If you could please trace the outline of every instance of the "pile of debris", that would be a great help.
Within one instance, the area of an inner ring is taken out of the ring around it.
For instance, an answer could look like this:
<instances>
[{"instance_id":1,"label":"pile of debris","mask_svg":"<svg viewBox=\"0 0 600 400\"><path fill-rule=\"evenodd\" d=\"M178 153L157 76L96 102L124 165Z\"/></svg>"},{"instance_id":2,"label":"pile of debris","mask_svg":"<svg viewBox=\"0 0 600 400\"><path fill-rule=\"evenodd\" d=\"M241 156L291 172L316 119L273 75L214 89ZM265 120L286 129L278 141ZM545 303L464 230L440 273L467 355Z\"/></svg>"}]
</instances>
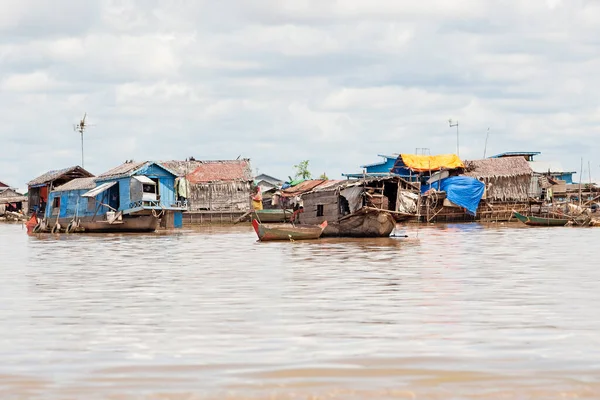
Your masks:
<instances>
[{"instance_id":1,"label":"pile of debris","mask_svg":"<svg viewBox=\"0 0 600 400\"><path fill-rule=\"evenodd\" d=\"M19 212L7 211L6 210L2 216L0 216L0 221L17 222L24 222L27 220L27 216Z\"/></svg>"}]
</instances>

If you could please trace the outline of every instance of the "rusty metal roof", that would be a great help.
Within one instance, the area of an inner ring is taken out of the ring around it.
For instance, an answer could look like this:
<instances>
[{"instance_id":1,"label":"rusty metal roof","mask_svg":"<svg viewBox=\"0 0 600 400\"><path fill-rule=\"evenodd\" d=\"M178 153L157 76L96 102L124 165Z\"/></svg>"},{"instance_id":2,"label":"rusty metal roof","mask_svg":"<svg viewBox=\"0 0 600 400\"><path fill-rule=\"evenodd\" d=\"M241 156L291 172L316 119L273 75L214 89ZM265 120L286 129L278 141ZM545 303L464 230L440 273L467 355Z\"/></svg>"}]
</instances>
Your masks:
<instances>
[{"instance_id":1,"label":"rusty metal roof","mask_svg":"<svg viewBox=\"0 0 600 400\"><path fill-rule=\"evenodd\" d=\"M187 179L192 183L224 182L239 181L246 182L253 181L252 170L248 159L243 159L239 160L202 161L201 161L193 171L187 175Z\"/></svg>"},{"instance_id":2,"label":"rusty metal roof","mask_svg":"<svg viewBox=\"0 0 600 400\"><path fill-rule=\"evenodd\" d=\"M293 197L310 192L328 191L365 184L369 184L373 182L386 181L395 181L404 182L408 187L413 185L400 178L395 176L386 176L384 177L371 177L364 179L334 180L307 180L295 186L282 190L280 195L283 197Z\"/></svg>"},{"instance_id":3,"label":"rusty metal roof","mask_svg":"<svg viewBox=\"0 0 600 400\"><path fill-rule=\"evenodd\" d=\"M313 190L317 187L329 181L326 180L306 180L292 187L287 188L281 191L282 197L293 197Z\"/></svg>"}]
</instances>

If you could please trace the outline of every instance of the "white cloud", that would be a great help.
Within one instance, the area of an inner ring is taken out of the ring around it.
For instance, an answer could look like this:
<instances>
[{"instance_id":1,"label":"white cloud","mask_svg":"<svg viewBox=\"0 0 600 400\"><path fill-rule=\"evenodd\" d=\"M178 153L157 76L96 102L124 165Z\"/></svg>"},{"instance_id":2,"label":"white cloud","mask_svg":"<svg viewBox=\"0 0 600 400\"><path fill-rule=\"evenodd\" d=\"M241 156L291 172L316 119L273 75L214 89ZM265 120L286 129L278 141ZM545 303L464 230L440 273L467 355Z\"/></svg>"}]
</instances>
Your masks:
<instances>
[{"instance_id":1,"label":"white cloud","mask_svg":"<svg viewBox=\"0 0 600 400\"><path fill-rule=\"evenodd\" d=\"M309 158L314 170L334 177L375 159L377 153L411 151L418 147L429 147L433 153L455 151L456 131L448 127L448 117L460 121L461 157L482 157L487 127L491 130L487 153L535 149L575 170L581 157L593 159L600 149L595 138L600 132L600 108L597 102L600 61L600 7L598 2L546 0L491 2L468 0L415 2L374 0L276 0L170 1L98 0L85 2L28 0L9 0L0 17L0 137L3 144L2 179L20 185L42 171L79 163L79 141L71 126L86 110L96 125L86 137L86 167L98 173L129 158L220 158L251 157L260 171L286 177L296 162Z\"/></svg>"}]
</instances>

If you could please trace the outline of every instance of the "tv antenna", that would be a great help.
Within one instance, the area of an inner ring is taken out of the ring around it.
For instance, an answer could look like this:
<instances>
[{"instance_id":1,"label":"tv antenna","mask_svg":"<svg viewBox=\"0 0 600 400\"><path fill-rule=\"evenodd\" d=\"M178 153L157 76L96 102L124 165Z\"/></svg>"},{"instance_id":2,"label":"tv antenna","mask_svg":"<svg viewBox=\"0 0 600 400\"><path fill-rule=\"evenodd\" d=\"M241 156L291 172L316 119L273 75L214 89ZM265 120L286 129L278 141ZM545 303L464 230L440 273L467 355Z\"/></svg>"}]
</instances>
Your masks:
<instances>
[{"instance_id":1,"label":"tv antenna","mask_svg":"<svg viewBox=\"0 0 600 400\"><path fill-rule=\"evenodd\" d=\"M81 167L84 168L84 132L89 126L93 126L86 122L86 119L87 113L84 113L84 115L82 119L78 123L73 125L74 131L75 131L80 133L81 139Z\"/></svg>"}]
</instances>

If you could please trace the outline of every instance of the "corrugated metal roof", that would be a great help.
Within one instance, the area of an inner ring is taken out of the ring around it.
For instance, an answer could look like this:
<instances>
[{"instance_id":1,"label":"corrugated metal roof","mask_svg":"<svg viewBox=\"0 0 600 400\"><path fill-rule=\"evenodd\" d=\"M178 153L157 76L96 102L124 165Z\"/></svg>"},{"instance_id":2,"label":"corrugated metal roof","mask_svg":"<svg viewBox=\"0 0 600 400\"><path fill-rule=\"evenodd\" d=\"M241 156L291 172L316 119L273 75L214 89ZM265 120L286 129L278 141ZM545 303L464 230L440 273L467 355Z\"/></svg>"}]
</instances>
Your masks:
<instances>
[{"instance_id":1,"label":"corrugated metal roof","mask_svg":"<svg viewBox=\"0 0 600 400\"><path fill-rule=\"evenodd\" d=\"M192 183L201 183L231 181L253 181L253 177L249 160L245 159L240 160L205 161L199 163L197 167L192 172L187 175L187 179Z\"/></svg>"},{"instance_id":2,"label":"corrugated metal roof","mask_svg":"<svg viewBox=\"0 0 600 400\"><path fill-rule=\"evenodd\" d=\"M110 170L103 173L98 176L101 180L114 179L118 179L131 176L135 174L137 170L138 170L145 166L156 165L162 168L175 176L180 176L177 172L171 169L167 166L160 162L150 161L134 162L136 161L130 161L122 164Z\"/></svg>"},{"instance_id":3,"label":"corrugated metal roof","mask_svg":"<svg viewBox=\"0 0 600 400\"><path fill-rule=\"evenodd\" d=\"M254 181L257 182L264 181L272 184L276 186L279 185L279 186L283 184L283 181L279 179L269 175L265 174L260 174L254 177Z\"/></svg>"},{"instance_id":4,"label":"corrugated metal roof","mask_svg":"<svg viewBox=\"0 0 600 400\"><path fill-rule=\"evenodd\" d=\"M96 177L88 177L86 178L77 178L70 181L65 184L58 187L53 190L55 192L65 191L78 190L86 190L93 189L96 185L95 180L96 182Z\"/></svg>"},{"instance_id":5,"label":"corrugated metal roof","mask_svg":"<svg viewBox=\"0 0 600 400\"><path fill-rule=\"evenodd\" d=\"M145 164L146 164L146 160L141 162L126 162L103 173L98 176L100 178L117 178L124 177L128 176L136 170Z\"/></svg>"},{"instance_id":6,"label":"corrugated metal roof","mask_svg":"<svg viewBox=\"0 0 600 400\"><path fill-rule=\"evenodd\" d=\"M5 182L0 181L0 188L9 187L9 185L4 183Z\"/></svg>"},{"instance_id":7,"label":"corrugated metal roof","mask_svg":"<svg viewBox=\"0 0 600 400\"><path fill-rule=\"evenodd\" d=\"M318 186L328 181L325 180L306 180L292 187L287 188L281 191L283 197L292 197L311 191Z\"/></svg>"},{"instance_id":8,"label":"corrugated metal roof","mask_svg":"<svg viewBox=\"0 0 600 400\"><path fill-rule=\"evenodd\" d=\"M133 178L144 184L155 185L156 185L156 182L155 182L146 176L142 175L136 175L138 176L134 176Z\"/></svg>"},{"instance_id":9,"label":"corrugated metal roof","mask_svg":"<svg viewBox=\"0 0 600 400\"><path fill-rule=\"evenodd\" d=\"M63 169L50 171L28 182L28 186L34 186L46 184L58 179L66 175L72 175L73 179L81 177L91 177L94 175L79 166L75 166L66 168Z\"/></svg>"},{"instance_id":10,"label":"corrugated metal roof","mask_svg":"<svg viewBox=\"0 0 600 400\"><path fill-rule=\"evenodd\" d=\"M103 192L108 189L115 185L118 181L111 181L102 184L83 194L82 197L87 197L92 198Z\"/></svg>"},{"instance_id":11,"label":"corrugated metal roof","mask_svg":"<svg viewBox=\"0 0 600 400\"><path fill-rule=\"evenodd\" d=\"M186 160L183 161L173 160L170 161L161 161L160 164L165 167L169 169L177 174L177 176L185 176L189 174L194 171L194 170L203 163L200 161L194 160L190 161Z\"/></svg>"},{"instance_id":12,"label":"corrugated metal roof","mask_svg":"<svg viewBox=\"0 0 600 400\"><path fill-rule=\"evenodd\" d=\"M334 180L307 180L293 187L288 188L281 191L281 197L294 197L305 193L312 192L334 190L338 188L344 188L364 184L368 184L372 182L387 181L401 180L401 178L394 176L388 176L384 177L375 177L364 179Z\"/></svg>"}]
</instances>

